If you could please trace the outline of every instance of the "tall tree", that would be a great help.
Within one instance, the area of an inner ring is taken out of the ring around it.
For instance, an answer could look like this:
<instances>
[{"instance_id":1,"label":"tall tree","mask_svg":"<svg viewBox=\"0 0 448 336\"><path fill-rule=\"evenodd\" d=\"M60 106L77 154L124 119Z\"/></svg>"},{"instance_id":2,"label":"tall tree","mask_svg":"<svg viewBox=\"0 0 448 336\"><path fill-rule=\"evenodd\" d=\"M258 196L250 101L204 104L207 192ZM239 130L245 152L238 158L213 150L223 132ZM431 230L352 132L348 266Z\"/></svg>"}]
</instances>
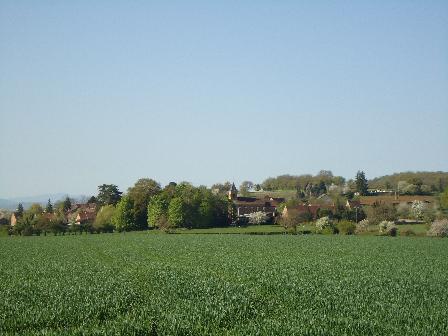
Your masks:
<instances>
[{"instance_id":1,"label":"tall tree","mask_svg":"<svg viewBox=\"0 0 448 336\"><path fill-rule=\"evenodd\" d=\"M135 224L137 229L143 229L147 228L148 219L147 214L148 205L152 197L156 195L161 192L161 187L159 183L154 180L147 178L142 178L137 181L134 186L129 188L127 194L129 198L133 204L134 214L134 218Z\"/></svg>"},{"instance_id":2,"label":"tall tree","mask_svg":"<svg viewBox=\"0 0 448 336\"><path fill-rule=\"evenodd\" d=\"M113 222L113 218L116 210L114 206L110 205L106 205L101 208L98 213L94 221L93 225L93 229L97 231L104 232L113 232L114 228Z\"/></svg>"},{"instance_id":3,"label":"tall tree","mask_svg":"<svg viewBox=\"0 0 448 336\"><path fill-rule=\"evenodd\" d=\"M249 191L253 189L254 185L254 183L250 181L243 181L240 186L240 192L243 196L247 196L249 193Z\"/></svg>"},{"instance_id":4,"label":"tall tree","mask_svg":"<svg viewBox=\"0 0 448 336\"><path fill-rule=\"evenodd\" d=\"M152 197L148 205L147 214L148 212L148 226L153 228L158 227L162 219L166 219L167 217L168 207L168 203L166 199L161 195L157 195L153 197Z\"/></svg>"},{"instance_id":5,"label":"tall tree","mask_svg":"<svg viewBox=\"0 0 448 336\"><path fill-rule=\"evenodd\" d=\"M23 203L19 203L17 209L16 208L16 213L17 217L21 217L22 216L24 212L24 208L22 204Z\"/></svg>"},{"instance_id":6,"label":"tall tree","mask_svg":"<svg viewBox=\"0 0 448 336\"><path fill-rule=\"evenodd\" d=\"M100 205L115 205L119 202L121 198L122 192L120 192L117 186L113 184L105 184L98 186L98 193L97 200Z\"/></svg>"},{"instance_id":7,"label":"tall tree","mask_svg":"<svg viewBox=\"0 0 448 336\"><path fill-rule=\"evenodd\" d=\"M368 184L367 180L363 171L358 171L356 175L355 182L356 187L356 191L360 193L360 195L367 195L368 191Z\"/></svg>"},{"instance_id":8,"label":"tall tree","mask_svg":"<svg viewBox=\"0 0 448 336\"><path fill-rule=\"evenodd\" d=\"M223 183L216 183L211 187L212 191L215 191L221 194L227 194L227 192L231 189L232 183L231 183L227 181Z\"/></svg>"},{"instance_id":9,"label":"tall tree","mask_svg":"<svg viewBox=\"0 0 448 336\"><path fill-rule=\"evenodd\" d=\"M53 206L50 199L49 198L45 209L46 214L47 213L53 213Z\"/></svg>"},{"instance_id":10,"label":"tall tree","mask_svg":"<svg viewBox=\"0 0 448 336\"><path fill-rule=\"evenodd\" d=\"M448 209L448 187L446 187L443 193L440 193L439 199L440 205L442 209Z\"/></svg>"},{"instance_id":11,"label":"tall tree","mask_svg":"<svg viewBox=\"0 0 448 336\"><path fill-rule=\"evenodd\" d=\"M168 220L172 227L182 227L186 220L186 206L184 202L181 197L176 197L171 200L171 201L168 208Z\"/></svg>"},{"instance_id":12,"label":"tall tree","mask_svg":"<svg viewBox=\"0 0 448 336\"><path fill-rule=\"evenodd\" d=\"M63 204L63 211L66 212L71 209L72 204L70 198L67 196L64 201Z\"/></svg>"},{"instance_id":13,"label":"tall tree","mask_svg":"<svg viewBox=\"0 0 448 336\"><path fill-rule=\"evenodd\" d=\"M133 213L132 201L127 196L123 196L118 203L116 208L115 213L112 219L112 223L114 224L116 229L121 232L124 231L130 231L135 229Z\"/></svg>"},{"instance_id":14,"label":"tall tree","mask_svg":"<svg viewBox=\"0 0 448 336\"><path fill-rule=\"evenodd\" d=\"M27 211L27 212L31 213L36 216L39 215L43 213L43 209L41 205L38 203L33 203Z\"/></svg>"}]
</instances>

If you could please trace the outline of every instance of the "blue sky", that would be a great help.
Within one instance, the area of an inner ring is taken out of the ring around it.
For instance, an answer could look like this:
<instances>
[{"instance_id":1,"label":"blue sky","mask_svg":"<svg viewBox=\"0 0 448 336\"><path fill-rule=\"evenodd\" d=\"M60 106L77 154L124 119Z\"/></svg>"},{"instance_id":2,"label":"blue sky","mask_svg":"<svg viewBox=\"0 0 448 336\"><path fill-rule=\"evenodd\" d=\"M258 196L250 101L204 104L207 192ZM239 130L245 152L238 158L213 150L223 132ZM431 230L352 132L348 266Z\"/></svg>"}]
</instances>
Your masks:
<instances>
[{"instance_id":1,"label":"blue sky","mask_svg":"<svg viewBox=\"0 0 448 336\"><path fill-rule=\"evenodd\" d=\"M293 174L315 173L324 168L351 179L360 168L370 177L410 170L448 170L448 2L444 1L187 1L0 1L0 198L56 192L75 194L94 194L99 183L115 183L124 191L140 177L151 177L163 183L185 180L207 185L228 180L238 182L248 179L259 183L267 177L286 173Z\"/></svg>"}]
</instances>

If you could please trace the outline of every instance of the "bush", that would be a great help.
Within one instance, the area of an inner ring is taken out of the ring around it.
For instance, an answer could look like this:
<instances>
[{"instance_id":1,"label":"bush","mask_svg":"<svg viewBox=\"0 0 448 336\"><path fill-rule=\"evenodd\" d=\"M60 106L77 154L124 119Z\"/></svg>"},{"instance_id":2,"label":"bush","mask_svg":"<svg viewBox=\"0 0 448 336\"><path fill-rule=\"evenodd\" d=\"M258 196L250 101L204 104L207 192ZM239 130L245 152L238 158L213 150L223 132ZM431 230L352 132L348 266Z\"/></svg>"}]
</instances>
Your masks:
<instances>
[{"instance_id":1,"label":"bush","mask_svg":"<svg viewBox=\"0 0 448 336\"><path fill-rule=\"evenodd\" d=\"M331 227L332 227L332 222L328 216L324 216L326 217L322 217L317 220L315 225L316 225L317 230L321 231L326 228Z\"/></svg>"},{"instance_id":2,"label":"bush","mask_svg":"<svg viewBox=\"0 0 448 336\"><path fill-rule=\"evenodd\" d=\"M379 203L375 203L372 207L369 208L367 217L372 224L378 224L382 222L383 221L392 221L396 220L396 210L394 206L390 204Z\"/></svg>"},{"instance_id":3,"label":"bush","mask_svg":"<svg viewBox=\"0 0 448 336\"><path fill-rule=\"evenodd\" d=\"M337 228L340 234L350 235L354 234L356 229L356 225L352 222L350 221L344 220L337 223Z\"/></svg>"},{"instance_id":4,"label":"bush","mask_svg":"<svg viewBox=\"0 0 448 336\"><path fill-rule=\"evenodd\" d=\"M414 236L416 235L414 231L410 229L406 229L402 231L400 231L401 235L406 236Z\"/></svg>"},{"instance_id":5,"label":"bush","mask_svg":"<svg viewBox=\"0 0 448 336\"><path fill-rule=\"evenodd\" d=\"M397 226L393 223L395 222L387 221L382 221L379 225L379 230L380 234L385 235L392 236L396 236L398 231Z\"/></svg>"},{"instance_id":6,"label":"bush","mask_svg":"<svg viewBox=\"0 0 448 336\"><path fill-rule=\"evenodd\" d=\"M369 227L370 223L368 219L363 219L363 220L357 223L356 222L356 226L355 233L360 233L367 232Z\"/></svg>"},{"instance_id":7,"label":"bush","mask_svg":"<svg viewBox=\"0 0 448 336\"><path fill-rule=\"evenodd\" d=\"M315 225L318 232L318 233L327 234L336 234L339 232L337 228L338 227L335 227L333 223L329 217L322 217L317 220Z\"/></svg>"},{"instance_id":8,"label":"bush","mask_svg":"<svg viewBox=\"0 0 448 336\"><path fill-rule=\"evenodd\" d=\"M257 212L256 212L249 214L249 223L252 224L261 224L266 223L268 219L266 214L264 212L260 211L259 211Z\"/></svg>"},{"instance_id":9,"label":"bush","mask_svg":"<svg viewBox=\"0 0 448 336\"><path fill-rule=\"evenodd\" d=\"M427 233L428 236L441 237L448 237L448 219L444 219L440 220L437 220L432 223Z\"/></svg>"},{"instance_id":10,"label":"bush","mask_svg":"<svg viewBox=\"0 0 448 336\"><path fill-rule=\"evenodd\" d=\"M338 228L334 226L329 226L331 227L326 227L319 232L322 234L329 234L327 235L334 234L338 234L339 232Z\"/></svg>"}]
</instances>

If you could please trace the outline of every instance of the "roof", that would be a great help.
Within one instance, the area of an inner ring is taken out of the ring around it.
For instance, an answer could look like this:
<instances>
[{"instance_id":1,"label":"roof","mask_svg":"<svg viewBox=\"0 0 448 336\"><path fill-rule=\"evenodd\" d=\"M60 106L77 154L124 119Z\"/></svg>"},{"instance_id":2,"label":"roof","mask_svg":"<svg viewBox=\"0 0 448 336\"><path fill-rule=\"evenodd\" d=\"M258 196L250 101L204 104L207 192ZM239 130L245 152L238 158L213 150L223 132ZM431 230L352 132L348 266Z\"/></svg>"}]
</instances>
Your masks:
<instances>
[{"instance_id":1,"label":"roof","mask_svg":"<svg viewBox=\"0 0 448 336\"><path fill-rule=\"evenodd\" d=\"M350 208L357 208L361 207L361 205L360 201L354 200L347 200L347 203Z\"/></svg>"},{"instance_id":2,"label":"roof","mask_svg":"<svg viewBox=\"0 0 448 336\"><path fill-rule=\"evenodd\" d=\"M77 204L73 204L71 208L66 212L70 213L74 213L78 211L96 211L96 204L94 203L75 203Z\"/></svg>"},{"instance_id":3,"label":"roof","mask_svg":"<svg viewBox=\"0 0 448 336\"><path fill-rule=\"evenodd\" d=\"M84 221L94 220L96 218L96 214L95 212L87 211L82 211L78 214L77 219L77 221L83 222Z\"/></svg>"},{"instance_id":4,"label":"roof","mask_svg":"<svg viewBox=\"0 0 448 336\"><path fill-rule=\"evenodd\" d=\"M302 204L292 207L285 207L286 211L291 210L301 212L307 212L311 213L313 217L317 217L317 216L319 209L326 209L334 211L335 210L335 206L334 205L322 204Z\"/></svg>"}]
</instances>

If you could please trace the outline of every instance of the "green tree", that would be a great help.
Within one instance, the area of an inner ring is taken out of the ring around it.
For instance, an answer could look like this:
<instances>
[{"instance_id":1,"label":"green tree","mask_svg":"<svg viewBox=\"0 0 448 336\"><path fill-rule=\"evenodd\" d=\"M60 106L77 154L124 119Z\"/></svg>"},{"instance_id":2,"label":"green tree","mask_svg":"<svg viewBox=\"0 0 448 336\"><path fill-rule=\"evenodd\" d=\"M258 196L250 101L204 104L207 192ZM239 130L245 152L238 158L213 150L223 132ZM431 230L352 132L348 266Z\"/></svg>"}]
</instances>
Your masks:
<instances>
[{"instance_id":1,"label":"green tree","mask_svg":"<svg viewBox=\"0 0 448 336\"><path fill-rule=\"evenodd\" d=\"M369 208L368 209L367 217L369 220L369 222L376 225L383 221L395 221L397 216L397 212L395 207L394 206L390 204L380 203L375 203Z\"/></svg>"},{"instance_id":2,"label":"green tree","mask_svg":"<svg viewBox=\"0 0 448 336\"><path fill-rule=\"evenodd\" d=\"M168 203L165 198L161 195L157 195L152 197L148 205L148 210L147 208L148 216L148 227L159 227L160 221L166 221L168 209Z\"/></svg>"},{"instance_id":3,"label":"green tree","mask_svg":"<svg viewBox=\"0 0 448 336\"><path fill-rule=\"evenodd\" d=\"M448 188L447 186L442 194L441 192L439 199L440 205L442 209L448 209Z\"/></svg>"},{"instance_id":4,"label":"green tree","mask_svg":"<svg viewBox=\"0 0 448 336\"><path fill-rule=\"evenodd\" d=\"M197 226L202 227L209 227L213 225L213 201L210 195L206 194L202 199L199 205L198 213Z\"/></svg>"},{"instance_id":5,"label":"green tree","mask_svg":"<svg viewBox=\"0 0 448 336\"><path fill-rule=\"evenodd\" d=\"M172 226L173 227L181 227L185 224L186 220L186 205L181 197L176 197L171 200L171 201L168 208L168 221Z\"/></svg>"},{"instance_id":6,"label":"green tree","mask_svg":"<svg viewBox=\"0 0 448 336\"><path fill-rule=\"evenodd\" d=\"M363 171L358 171L356 175L355 181L356 187L356 191L360 193L360 195L367 195L368 193L368 184L367 180Z\"/></svg>"},{"instance_id":7,"label":"green tree","mask_svg":"<svg viewBox=\"0 0 448 336\"><path fill-rule=\"evenodd\" d=\"M117 230L121 232L124 231L129 231L135 229L133 212L132 201L126 195L118 202L115 213L112 219L112 222Z\"/></svg>"},{"instance_id":8,"label":"green tree","mask_svg":"<svg viewBox=\"0 0 448 336\"><path fill-rule=\"evenodd\" d=\"M246 196L250 195L249 194L249 191L253 189L254 185L253 182L249 181L243 181L240 186L240 191L241 195Z\"/></svg>"},{"instance_id":9,"label":"green tree","mask_svg":"<svg viewBox=\"0 0 448 336\"><path fill-rule=\"evenodd\" d=\"M114 230L113 218L115 214L116 208L112 205L108 205L101 207L101 208L97 214L97 215L93 224L93 228L95 231L102 232L113 232Z\"/></svg>"},{"instance_id":10,"label":"green tree","mask_svg":"<svg viewBox=\"0 0 448 336\"><path fill-rule=\"evenodd\" d=\"M98 203L101 205L115 205L119 202L121 198L122 192L120 192L117 186L112 184L105 184L98 186L98 190L99 190L97 198Z\"/></svg>"},{"instance_id":11,"label":"green tree","mask_svg":"<svg viewBox=\"0 0 448 336\"><path fill-rule=\"evenodd\" d=\"M67 196L64 201L63 204L63 211L66 212L71 209L72 205L72 203L69 197Z\"/></svg>"},{"instance_id":12,"label":"green tree","mask_svg":"<svg viewBox=\"0 0 448 336\"><path fill-rule=\"evenodd\" d=\"M46 214L47 213L53 213L53 206L50 199L49 198L45 209Z\"/></svg>"},{"instance_id":13,"label":"green tree","mask_svg":"<svg viewBox=\"0 0 448 336\"><path fill-rule=\"evenodd\" d=\"M67 224L64 217L62 215L58 214L50 218L49 229L49 231L53 233L55 235L59 234L63 234L66 232L67 228Z\"/></svg>"},{"instance_id":14,"label":"green tree","mask_svg":"<svg viewBox=\"0 0 448 336\"><path fill-rule=\"evenodd\" d=\"M44 210L43 210L42 206L38 203L33 203L27 211L28 212L36 216L42 214Z\"/></svg>"},{"instance_id":15,"label":"green tree","mask_svg":"<svg viewBox=\"0 0 448 336\"><path fill-rule=\"evenodd\" d=\"M214 191L215 191L220 194L226 195L229 190L231 189L232 183L231 183L227 181L223 183L217 183L213 185L212 184L211 190Z\"/></svg>"},{"instance_id":16,"label":"green tree","mask_svg":"<svg viewBox=\"0 0 448 336\"><path fill-rule=\"evenodd\" d=\"M34 226L36 222L34 214L30 213L23 213L25 214L21 217L20 217L15 226L14 229L18 234L23 235L29 236L33 234L34 228Z\"/></svg>"},{"instance_id":17,"label":"green tree","mask_svg":"<svg viewBox=\"0 0 448 336\"><path fill-rule=\"evenodd\" d=\"M16 213L17 218L18 217L21 217L23 215L24 211L24 209L22 203L19 203L15 213Z\"/></svg>"},{"instance_id":18,"label":"green tree","mask_svg":"<svg viewBox=\"0 0 448 336\"><path fill-rule=\"evenodd\" d=\"M36 217L35 218L35 227L37 231L43 233L45 236L47 232L49 232L51 227L50 223L50 219L47 213L42 213Z\"/></svg>"},{"instance_id":19,"label":"green tree","mask_svg":"<svg viewBox=\"0 0 448 336\"><path fill-rule=\"evenodd\" d=\"M146 178L142 178L137 181L133 187L128 188L128 196L133 203L134 217L134 221L137 229L144 229L148 227L148 220L147 213L148 205L152 197L160 193L161 189L160 184L154 180Z\"/></svg>"}]
</instances>

